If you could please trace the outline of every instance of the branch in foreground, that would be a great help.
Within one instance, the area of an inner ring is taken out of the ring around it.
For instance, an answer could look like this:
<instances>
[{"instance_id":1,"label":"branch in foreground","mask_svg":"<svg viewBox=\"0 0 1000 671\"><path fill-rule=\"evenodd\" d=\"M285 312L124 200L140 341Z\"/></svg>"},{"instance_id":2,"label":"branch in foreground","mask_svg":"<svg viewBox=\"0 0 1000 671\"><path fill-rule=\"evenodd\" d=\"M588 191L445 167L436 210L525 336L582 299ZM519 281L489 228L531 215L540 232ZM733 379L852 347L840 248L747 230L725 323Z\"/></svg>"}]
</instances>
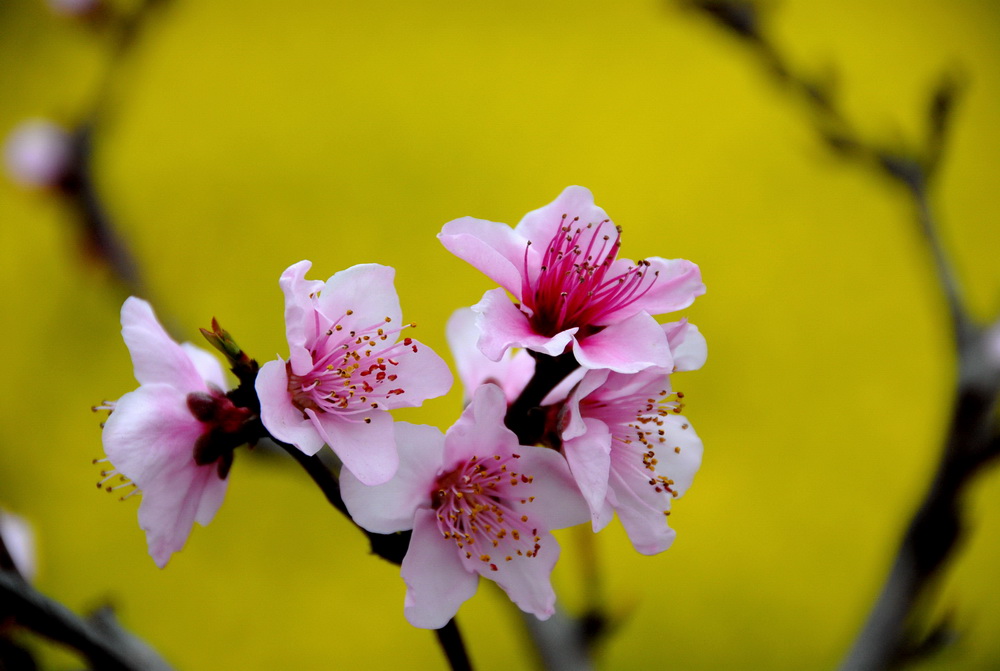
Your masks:
<instances>
[{"instance_id":1,"label":"branch in foreground","mask_svg":"<svg viewBox=\"0 0 1000 671\"><path fill-rule=\"evenodd\" d=\"M40 635L68 646L79 652L90 664L92 668L104 671L170 671L171 667L146 644L120 626L110 608L103 608L87 619L81 618L64 606L35 590L31 584L12 571L0 571L0 603L4 603L1 615L12 617L17 624Z\"/></svg>"}]
</instances>

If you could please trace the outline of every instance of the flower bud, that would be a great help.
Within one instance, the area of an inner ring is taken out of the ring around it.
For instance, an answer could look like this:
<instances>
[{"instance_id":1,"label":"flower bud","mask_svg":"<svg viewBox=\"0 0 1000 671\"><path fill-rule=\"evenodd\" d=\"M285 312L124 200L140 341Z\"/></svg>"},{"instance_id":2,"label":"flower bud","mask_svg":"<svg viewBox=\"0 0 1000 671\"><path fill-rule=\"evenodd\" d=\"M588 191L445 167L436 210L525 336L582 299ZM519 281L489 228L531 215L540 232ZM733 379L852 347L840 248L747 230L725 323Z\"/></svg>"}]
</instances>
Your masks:
<instances>
[{"instance_id":1,"label":"flower bud","mask_svg":"<svg viewBox=\"0 0 1000 671\"><path fill-rule=\"evenodd\" d=\"M56 13L64 16L77 17L84 17L93 15L102 8L103 3L102 0L44 0L50 9Z\"/></svg>"},{"instance_id":2,"label":"flower bud","mask_svg":"<svg viewBox=\"0 0 1000 671\"><path fill-rule=\"evenodd\" d=\"M71 138L68 132L60 126L50 121L42 119L33 119L24 122L15 128L7 138L4 148L4 160L7 171L12 180L23 186L34 187L55 187L70 169L72 158Z\"/></svg>"}]
</instances>

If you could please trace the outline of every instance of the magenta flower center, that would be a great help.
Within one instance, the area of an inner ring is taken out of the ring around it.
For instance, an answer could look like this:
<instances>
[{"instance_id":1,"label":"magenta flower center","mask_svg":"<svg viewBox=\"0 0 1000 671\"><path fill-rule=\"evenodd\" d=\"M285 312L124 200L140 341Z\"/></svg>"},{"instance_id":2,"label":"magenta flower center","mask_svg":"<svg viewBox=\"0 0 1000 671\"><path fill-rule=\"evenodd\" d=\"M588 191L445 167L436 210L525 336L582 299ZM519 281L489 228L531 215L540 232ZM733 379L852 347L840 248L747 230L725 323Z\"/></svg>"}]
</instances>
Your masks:
<instances>
[{"instance_id":1,"label":"magenta flower center","mask_svg":"<svg viewBox=\"0 0 1000 671\"><path fill-rule=\"evenodd\" d=\"M343 317L327 325L318 324L324 316L316 312L318 335L306 345L311 355L312 367L304 374L295 374L290 363L286 364L288 373L288 390L296 407L302 410L311 409L317 412L362 413L375 409L388 409L389 399L406 392L397 380L396 368L399 364L399 357L418 350L418 344L408 337L397 342L395 336L413 323L399 328L389 328L390 317L364 328L351 330L340 323L354 312L349 309Z\"/></svg>"},{"instance_id":2,"label":"magenta flower center","mask_svg":"<svg viewBox=\"0 0 1000 671\"><path fill-rule=\"evenodd\" d=\"M520 456L515 454L505 458L496 455L483 461L473 457L453 470L438 477L432 495L432 506L437 512L438 527L444 537L453 540L466 559L476 559L488 565L491 571L498 571L498 562L510 562L516 557L535 557L539 551L541 538L526 514L515 509L512 504L517 501L523 504L534 501L534 497L514 489L529 490L533 479L510 468Z\"/></svg>"},{"instance_id":3,"label":"magenta flower center","mask_svg":"<svg viewBox=\"0 0 1000 671\"><path fill-rule=\"evenodd\" d=\"M570 220L564 213L558 231L547 244L537 278L532 287L528 267L528 258L526 249L522 295L523 305L531 310L529 321L536 332L549 337L573 327L589 330L608 324L608 316L626 309L645 295L655 282L658 271L649 276L647 269L650 264L643 260L619 273L612 275L612 267L620 248L621 228L606 220L596 223L582 224L577 216Z\"/></svg>"}]
</instances>

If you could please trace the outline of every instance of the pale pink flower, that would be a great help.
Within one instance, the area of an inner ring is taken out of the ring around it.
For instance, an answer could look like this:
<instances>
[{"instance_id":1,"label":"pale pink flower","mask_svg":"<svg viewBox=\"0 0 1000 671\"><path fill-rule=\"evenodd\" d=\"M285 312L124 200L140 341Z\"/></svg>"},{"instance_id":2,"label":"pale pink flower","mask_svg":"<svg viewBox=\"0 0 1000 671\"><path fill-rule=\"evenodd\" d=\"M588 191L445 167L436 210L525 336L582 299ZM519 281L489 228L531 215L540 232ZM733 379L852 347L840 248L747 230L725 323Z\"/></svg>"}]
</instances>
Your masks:
<instances>
[{"instance_id":1,"label":"pale pink flower","mask_svg":"<svg viewBox=\"0 0 1000 671\"><path fill-rule=\"evenodd\" d=\"M496 362L509 347L522 347L556 357L570 347L581 366L590 369L609 369L630 374L651 366L672 367L669 345L652 315L681 310L704 292L698 267L687 260L652 257L636 262L617 258L622 233L601 208L595 206L590 191L577 185L566 188L554 202L527 214L515 228L489 221L466 217L447 223L438 236L448 250L478 268L503 288L488 291L474 308L481 316L479 346L485 355ZM506 296L507 291L514 296L514 304Z\"/></svg>"},{"instance_id":2,"label":"pale pink flower","mask_svg":"<svg viewBox=\"0 0 1000 671\"><path fill-rule=\"evenodd\" d=\"M72 159L72 143L70 135L64 128L48 120L42 119L31 119L23 122L11 131L4 144L4 158L8 174L16 182L24 186L37 187L55 187L66 174L70 167Z\"/></svg>"},{"instance_id":3,"label":"pale pink flower","mask_svg":"<svg viewBox=\"0 0 1000 671\"><path fill-rule=\"evenodd\" d=\"M413 324L401 324L401 310L393 282L395 269L375 264L357 265L332 276L326 283L304 278L312 263L303 260L286 269L279 282L285 296L285 318L290 360L277 359L262 366L256 381L262 421L272 436L312 455L327 443L351 472L367 485L387 482L396 472L398 457L389 409L422 405L424 400L446 394L453 380L446 363L428 347L409 337L400 338L401 332Z\"/></svg>"},{"instance_id":4,"label":"pale pink flower","mask_svg":"<svg viewBox=\"0 0 1000 671\"><path fill-rule=\"evenodd\" d=\"M446 335L458 375L464 389L464 402L468 402L477 388L483 384L491 383L501 387L508 402L514 401L524 389L534 374L535 362L525 349L514 353L509 350L503 353L499 361L493 361L484 356L475 343L480 333L476 325L477 315L471 308L461 308L453 313L446 324Z\"/></svg>"},{"instance_id":5,"label":"pale pink flower","mask_svg":"<svg viewBox=\"0 0 1000 671\"><path fill-rule=\"evenodd\" d=\"M555 595L549 577L559 555L559 546L548 530L579 524L587 518L587 506L578 493L562 456L552 449L519 445L514 434L502 424L506 406L502 391L493 384L480 385L459 420L443 435L434 427L397 424L401 464L394 480L369 488L348 473L342 474L342 495L354 520L368 531L387 534L410 529L414 530L400 572L407 586L404 613L411 625L435 629L444 626L476 591L480 575L496 582L520 608L544 620L554 612Z\"/></svg>"},{"instance_id":6,"label":"pale pink flower","mask_svg":"<svg viewBox=\"0 0 1000 671\"><path fill-rule=\"evenodd\" d=\"M102 432L104 451L115 470L102 471L105 480L98 484L110 490L133 485L143 492L138 514L139 524L146 533L150 555L159 567L164 567L172 555L183 547L195 521L207 526L220 506L226 493L228 471L232 461L232 448L244 441L236 436L251 412L234 406L224 393L226 384L223 369L212 355L188 343L179 344L172 340L157 320L150 304L133 296L125 301L121 311L122 335L129 350L139 388L102 407L111 411ZM114 487L105 483L117 478L126 482Z\"/></svg>"},{"instance_id":7,"label":"pale pink flower","mask_svg":"<svg viewBox=\"0 0 1000 671\"><path fill-rule=\"evenodd\" d=\"M606 526L616 511L635 549L644 554L654 554L668 549L677 533L666 524L672 501L684 493L691 484L702 458L702 442L681 412L683 394L672 392L668 371L652 368L630 375L604 370L590 370L569 396L564 409L562 447L572 473L591 510L593 529L597 531ZM704 339L694 326L684 321L662 326L673 347L676 370L691 370L702 366L707 352Z\"/></svg>"}]
</instances>

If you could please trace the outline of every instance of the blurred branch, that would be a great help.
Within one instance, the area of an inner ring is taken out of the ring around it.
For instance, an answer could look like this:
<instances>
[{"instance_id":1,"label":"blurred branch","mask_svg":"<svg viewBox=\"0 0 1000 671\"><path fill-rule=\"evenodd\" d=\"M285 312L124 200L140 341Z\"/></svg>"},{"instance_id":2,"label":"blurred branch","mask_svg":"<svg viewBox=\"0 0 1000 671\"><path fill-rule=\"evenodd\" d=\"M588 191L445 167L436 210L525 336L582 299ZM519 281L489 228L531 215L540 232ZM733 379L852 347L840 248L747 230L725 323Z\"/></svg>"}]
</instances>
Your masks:
<instances>
[{"instance_id":1,"label":"blurred branch","mask_svg":"<svg viewBox=\"0 0 1000 671\"><path fill-rule=\"evenodd\" d=\"M759 3L748 0L683 0L685 6L700 11L747 45L788 94L805 102L818 135L832 151L860 166L871 167L904 188L914 209L916 227L924 240L947 305L958 362L958 372L951 420L935 475L923 499L908 526L882 592L842 668L852 670L883 669L909 662L935 652L952 639L947 622L943 622L924 635L918 634L917 614L964 535L961 498L970 481L1000 453L1000 429L995 418L1000 387L1000 358L995 340L1000 324L985 330L971 318L964 295L938 234L938 229L929 200L929 186L939 167L960 86L958 78L946 75L933 91L928 108L927 134L922 148L914 151L893 150L860 134L843 113L828 83L810 78L793 66L766 34Z\"/></svg>"},{"instance_id":2,"label":"blurred branch","mask_svg":"<svg viewBox=\"0 0 1000 671\"><path fill-rule=\"evenodd\" d=\"M15 571L2 570L0 576L0 617L9 617L19 626L75 649L87 660L93 669L104 671L169 671L171 667L156 654L149 646L121 627L110 608L102 608L87 619L81 618L64 606L37 591Z\"/></svg>"},{"instance_id":3,"label":"blurred branch","mask_svg":"<svg viewBox=\"0 0 1000 671\"><path fill-rule=\"evenodd\" d=\"M583 620L568 616L559 609L548 619L543 621L530 614L519 612L526 629L536 648L542 667L548 671L588 671L594 668L590 655L591 646L588 644L587 635Z\"/></svg>"},{"instance_id":4,"label":"blurred branch","mask_svg":"<svg viewBox=\"0 0 1000 671\"><path fill-rule=\"evenodd\" d=\"M96 28L109 24L113 33L107 57L107 64L90 110L85 113L72 131L70 140L69 163L56 187L73 211L83 234L83 249L87 257L98 259L104 263L128 295L146 295L138 270L138 266L101 197L95 184L93 164L95 134L110 114L114 103L113 91L120 75L121 65L155 12L167 4L168 0L144 0L137 8L126 14L113 13L110 8L99 13L100 21L94 21Z\"/></svg>"}]
</instances>

